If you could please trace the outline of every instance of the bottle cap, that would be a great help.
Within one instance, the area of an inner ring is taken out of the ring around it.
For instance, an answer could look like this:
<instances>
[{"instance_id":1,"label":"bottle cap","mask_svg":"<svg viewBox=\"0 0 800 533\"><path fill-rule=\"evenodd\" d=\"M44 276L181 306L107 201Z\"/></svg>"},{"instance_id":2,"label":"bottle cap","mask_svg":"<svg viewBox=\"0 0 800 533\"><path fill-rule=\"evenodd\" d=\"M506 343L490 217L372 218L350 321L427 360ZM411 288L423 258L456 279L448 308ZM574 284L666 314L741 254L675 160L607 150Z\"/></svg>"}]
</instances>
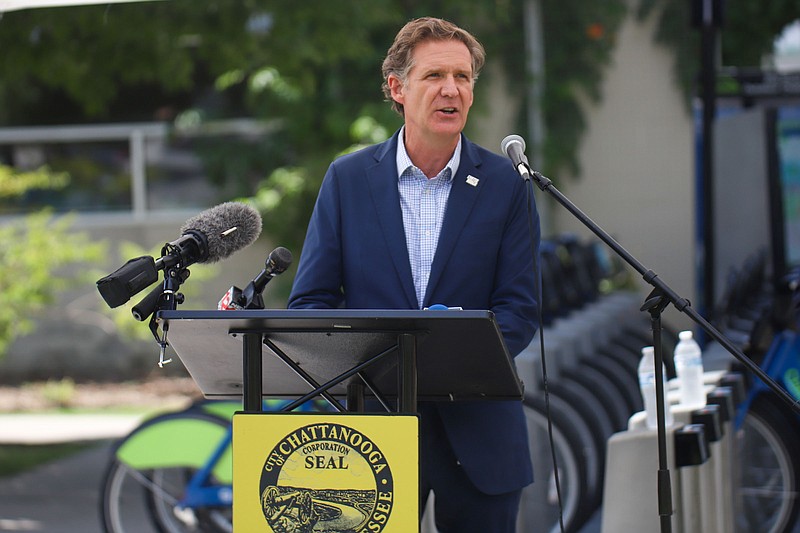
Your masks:
<instances>
[{"instance_id":1,"label":"bottle cap","mask_svg":"<svg viewBox=\"0 0 800 533\"><path fill-rule=\"evenodd\" d=\"M646 346L641 349L641 354L645 357L652 358L654 355L654 347L650 346Z\"/></svg>"},{"instance_id":2,"label":"bottle cap","mask_svg":"<svg viewBox=\"0 0 800 533\"><path fill-rule=\"evenodd\" d=\"M679 332L679 339L683 341L690 340L694 337L693 336L692 331L688 330L684 331Z\"/></svg>"}]
</instances>

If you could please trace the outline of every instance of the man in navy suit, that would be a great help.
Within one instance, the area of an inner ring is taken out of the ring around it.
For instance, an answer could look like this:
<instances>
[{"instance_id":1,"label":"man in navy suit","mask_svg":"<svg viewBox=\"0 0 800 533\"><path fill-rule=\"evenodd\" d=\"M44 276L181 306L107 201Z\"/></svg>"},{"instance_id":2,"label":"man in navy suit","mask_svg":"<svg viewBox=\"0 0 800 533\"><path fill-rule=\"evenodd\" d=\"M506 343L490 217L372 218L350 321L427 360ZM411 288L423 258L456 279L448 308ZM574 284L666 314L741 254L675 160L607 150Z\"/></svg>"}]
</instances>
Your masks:
<instances>
[{"instance_id":1,"label":"man in navy suit","mask_svg":"<svg viewBox=\"0 0 800 533\"><path fill-rule=\"evenodd\" d=\"M535 206L510 161L471 142L462 134L473 99L473 87L485 58L482 46L471 34L445 20L426 18L411 21L400 30L383 63L384 93L404 119L404 125L390 140L334 160L325 177L310 222L288 308L422 309L433 304L493 311L510 354L515 357L533 338L536 328L536 261L540 230ZM522 489L533 480L525 418L520 401L486 401L424 402L419 402L421 463L420 474L420 510L424 509L430 490L435 494L435 521L440 533L513 533Z\"/></svg>"}]
</instances>

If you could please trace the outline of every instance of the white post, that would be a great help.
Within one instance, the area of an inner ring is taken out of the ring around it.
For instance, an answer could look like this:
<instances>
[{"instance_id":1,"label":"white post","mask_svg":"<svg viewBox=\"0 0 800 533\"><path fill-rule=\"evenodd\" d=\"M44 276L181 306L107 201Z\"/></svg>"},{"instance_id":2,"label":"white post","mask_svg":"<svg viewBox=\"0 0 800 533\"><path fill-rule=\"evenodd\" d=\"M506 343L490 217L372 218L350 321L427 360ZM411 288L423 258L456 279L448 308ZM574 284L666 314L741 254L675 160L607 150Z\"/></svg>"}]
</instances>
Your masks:
<instances>
[{"instance_id":1,"label":"white post","mask_svg":"<svg viewBox=\"0 0 800 533\"><path fill-rule=\"evenodd\" d=\"M145 157L145 137L142 129L133 129L130 135L130 164L131 176L132 210L134 219L141 220L145 218L147 210Z\"/></svg>"}]
</instances>

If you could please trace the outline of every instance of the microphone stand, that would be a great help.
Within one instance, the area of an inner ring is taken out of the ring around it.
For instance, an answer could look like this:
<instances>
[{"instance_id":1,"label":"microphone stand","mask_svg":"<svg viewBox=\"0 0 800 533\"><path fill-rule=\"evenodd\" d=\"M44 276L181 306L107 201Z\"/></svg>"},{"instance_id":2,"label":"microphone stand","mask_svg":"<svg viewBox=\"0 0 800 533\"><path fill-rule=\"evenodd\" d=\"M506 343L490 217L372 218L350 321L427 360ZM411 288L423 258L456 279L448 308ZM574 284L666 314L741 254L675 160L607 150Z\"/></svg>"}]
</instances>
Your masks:
<instances>
[{"instance_id":1,"label":"microphone stand","mask_svg":"<svg viewBox=\"0 0 800 533\"><path fill-rule=\"evenodd\" d=\"M526 162L522 161L515 168L529 184L532 179L541 190L547 192L642 276L645 281L654 288L640 310L649 312L651 317L655 365L658 444L658 509L661 527L661 531L666 533L672 530L671 520L672 510L671 485L666 446L665 399L662 368L663 358L661 338L662 327L661 316L664 309L670 304L689 317L763 382L793 409L795 413L800 414L800 404L728 339L692 308L689 301L681 297L659 278L657 274L643 265L606 232L577 207L554 186L550 180L537 171L531 169Z\"/></svg>"}]
</instances>

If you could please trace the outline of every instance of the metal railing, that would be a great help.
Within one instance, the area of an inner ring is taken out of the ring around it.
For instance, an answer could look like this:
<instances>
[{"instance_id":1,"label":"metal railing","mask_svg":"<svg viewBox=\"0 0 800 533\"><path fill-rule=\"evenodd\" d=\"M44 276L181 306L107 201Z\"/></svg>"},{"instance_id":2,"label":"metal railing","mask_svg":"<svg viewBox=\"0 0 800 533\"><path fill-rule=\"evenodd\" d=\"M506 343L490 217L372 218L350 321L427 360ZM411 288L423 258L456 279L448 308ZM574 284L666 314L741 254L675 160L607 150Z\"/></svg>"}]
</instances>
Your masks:
<instances>
[{"instance_id":1,"label":"metal railing","mask_svg":"<svg viewBox=\"0 0 800 533\"><path fill-rule=\"evenodd\" d=\"M70 144L100 142L127 142L129 154L131 212L135 220L143 220L150 211L147 199L148 182L147 171L147 143L158 143L165 147L171 139L188 139L223 135L240 137L244 139L262 138L276 129L275 123L267 123L250 119L231 119L180 127L176 127L171 124L162 122L43 126L0 128L0 146L23 147L50 144ZM15 166L12 160L10 166Z\"/></svg>"}]
</instances>

